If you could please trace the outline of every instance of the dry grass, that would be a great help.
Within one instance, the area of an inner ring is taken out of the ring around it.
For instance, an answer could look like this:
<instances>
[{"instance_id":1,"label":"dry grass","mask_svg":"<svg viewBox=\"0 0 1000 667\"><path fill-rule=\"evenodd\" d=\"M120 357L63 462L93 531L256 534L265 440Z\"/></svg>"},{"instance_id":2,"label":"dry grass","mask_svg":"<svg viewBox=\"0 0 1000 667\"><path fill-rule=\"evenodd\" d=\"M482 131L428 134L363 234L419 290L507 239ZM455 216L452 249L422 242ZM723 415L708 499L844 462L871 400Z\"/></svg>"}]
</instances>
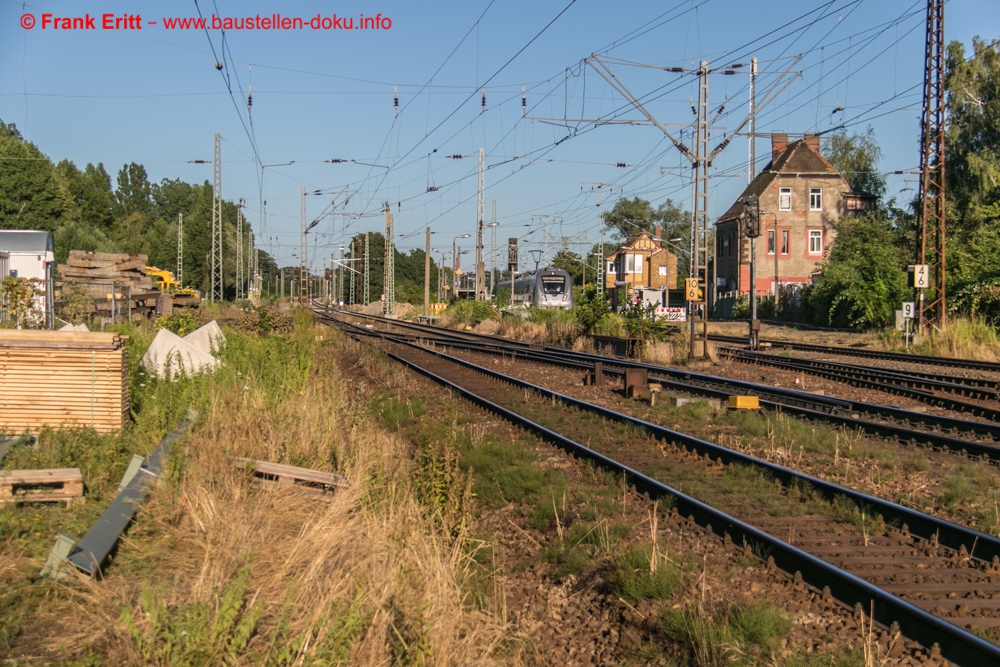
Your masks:
<instances>
[{"instance_id":1,"label":"dry grass","mask_svg":"<svg viewBox=\"0 0 1000 667\"><path fill-rule=\"evenodd\" d=\"M997 336L996 329L981 319L951 318L944 330L931 329L925 341L913 347L914 353L986 361L1000 361L1000 340Z\"/></svg>"},{"instance_id":2,"label":"dry grass","mask_svg":"<svg viewBox=\"0 0 1000 667\"><path fill-rule=\"evenodd\" d=\"M48 655L96 655L110 664L374 664L465 665L488 664L505 628L493 617L470 607L462 590L469 564L467 537L443 532L414 492L411 455L403 442L373 426L363 407L347 392L329 346L346 343L326 331L327 347L316 353L305 388L276 398L252 384L230 386L213 397L201 425L183 441L179 478L156 489L103 581L80 580L71 587L54 629L36 647ZM292 488L262 487L231 463L233 455L343 472L352 485L320 500Z\"/></svg>"}]
</instances>

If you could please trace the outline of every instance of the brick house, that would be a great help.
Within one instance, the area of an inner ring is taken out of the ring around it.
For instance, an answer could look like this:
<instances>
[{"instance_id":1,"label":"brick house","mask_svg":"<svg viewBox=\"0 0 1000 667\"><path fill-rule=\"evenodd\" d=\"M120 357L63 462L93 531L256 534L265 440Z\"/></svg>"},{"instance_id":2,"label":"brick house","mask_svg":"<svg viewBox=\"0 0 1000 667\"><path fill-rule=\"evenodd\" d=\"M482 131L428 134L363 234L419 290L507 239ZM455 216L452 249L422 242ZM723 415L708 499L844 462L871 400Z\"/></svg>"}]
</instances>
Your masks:
<instances>
[{"instance_id":1,"label":"brick house","mask_svg":"<svg viewBox=\"0 0 1000 667\"><path fill-rule=\"evenodd\" d=\"M653 235L646 231L630 237L614 252L606 257L605 276L605 289L609 291L615 288L615 283L621 281L626 282L629 298L640 298L642 288L673 290L677 288L677 257L666 249L660 238L660 226L656 225Z\"/></svg>"},{"instance_id":2,"label":"brick house","mask_svg":"<svg viewBox=\"0 0 1000 667\"><path fill-rule=\"evenodd\" d=\"M717 287L720 294L730 293L749 294L750 241L743 233L741 218L743 210L742 197L755 194L759 199L761 235L756 242L756 290L758 294L774 294L777 287L797 286L811 283L820 263L827 257L836 235L831 223L842 217L859 215L875 208L876 200L870 195L854 191L847 182L821 154L819 135L808 135L789 144L787 134L772 134L772 160L751 182L736 201L716 222Z\"/></svg>"}]
</instances>

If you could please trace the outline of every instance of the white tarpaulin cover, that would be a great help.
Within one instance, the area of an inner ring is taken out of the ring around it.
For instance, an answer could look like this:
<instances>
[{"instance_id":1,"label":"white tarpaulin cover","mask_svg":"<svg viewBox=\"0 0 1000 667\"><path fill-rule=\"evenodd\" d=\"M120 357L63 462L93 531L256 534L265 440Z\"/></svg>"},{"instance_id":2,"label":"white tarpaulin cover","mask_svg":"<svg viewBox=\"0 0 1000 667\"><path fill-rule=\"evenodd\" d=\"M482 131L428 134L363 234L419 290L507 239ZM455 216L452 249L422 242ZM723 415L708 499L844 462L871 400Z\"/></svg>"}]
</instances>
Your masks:
<instances>
[{"instance_id":1,"label":"white tarpaulin cover","mask_svg":"<svg viewBox=\"0 0 1000 667\"><path fill-rule=\"evenodd\" d=\"M225 341L225 337L220 327L216 321L212 320L182 339L205 352L211 354L217 353L221 346Z\"/></svg>"},{"instance_id":2,"label":"white tarpaulin cover","mask_svg":"<svg viewBox=\"0 0 1000 667\"><path fill-rule=\"evenodd\" d=\"M206 371L211 371L221 363L210 354L166 329L161 329L157 334L142 359L142 365L147 371L160 377L170 378L182 374L191 375Z\"/></svg>"}]
</instances>

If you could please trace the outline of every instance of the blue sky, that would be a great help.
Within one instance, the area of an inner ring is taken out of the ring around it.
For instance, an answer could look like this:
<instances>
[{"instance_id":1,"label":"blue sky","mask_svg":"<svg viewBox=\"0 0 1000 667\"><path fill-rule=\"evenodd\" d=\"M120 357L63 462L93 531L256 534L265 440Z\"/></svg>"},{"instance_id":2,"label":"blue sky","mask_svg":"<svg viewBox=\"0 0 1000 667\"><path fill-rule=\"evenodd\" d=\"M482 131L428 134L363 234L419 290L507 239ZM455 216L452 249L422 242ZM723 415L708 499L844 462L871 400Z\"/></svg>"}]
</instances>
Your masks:
<instances>
[{"instance_id":1,"label":"blue sky","mask_svg":"<svg viewBox=\"0 0 1000 667\"><path fill-rule=\"evenodd\" d=\"M153 182L168 177L194 182L211 179L211 165L188 164L189 159L211 160L213 133L222 135L223 197L243 199L259 244L286 266L299 246L300 188L307 188L308 220L321 215L336 194L338 215L323 217L312 235L310 257L330 256L353 232L383 230L382 201L391 202L400 250L423 245L423 227L432 227L434 247L446 250L456 235L475 232L478 149L485 148L486 221L497 201L498 244L515 235L536 249L548 237L567 237L578 252L597 239L598 182L622 186L604 189L607 206L621 196L646 198L658 204L668 197L690 209L691 190L687 162L657 128L646 125L597 125L574 119L641 119L583 59L595 52L675 137L689 142L697 76L663 71L663 67L697 68L700 59L719 71L709 78L712 115L728 99L711 132L713 148L745 118L747 105L747 67L722 75L727 65L759 59L758 101L788 67L799 75L759 113L757 132L811 133L845 124L851 132L873 127L884 154L883 171L916 169L926 9L923 0L778 0L754 3L725 0L608 3L595 1L353 2L203 0L192 2L93 0L16 2L0 0L0 119L14 123L54 161L102 162L113 177L127 161L144 164ZM167 30L163 18L199 16L203 16L324 17L389 16L391 28L376 30L227 30ZM736 136L712 166L709 213L718 216L738 195L746 180L748 139ZM955 0L946 6L946 40L1000 37L1000 14L994 0ZM90 13L99 29L103 14L142 16L142 30L43 30L41 16L81 17ZM909 199L912 176L890 176L889 194ZM758 169L765 165L771 144L767 136L757 139ZM37 20L30 31L21 25L25 13ZM522 85L528 112L522 114Z\"/></svg>"}]
</instances>

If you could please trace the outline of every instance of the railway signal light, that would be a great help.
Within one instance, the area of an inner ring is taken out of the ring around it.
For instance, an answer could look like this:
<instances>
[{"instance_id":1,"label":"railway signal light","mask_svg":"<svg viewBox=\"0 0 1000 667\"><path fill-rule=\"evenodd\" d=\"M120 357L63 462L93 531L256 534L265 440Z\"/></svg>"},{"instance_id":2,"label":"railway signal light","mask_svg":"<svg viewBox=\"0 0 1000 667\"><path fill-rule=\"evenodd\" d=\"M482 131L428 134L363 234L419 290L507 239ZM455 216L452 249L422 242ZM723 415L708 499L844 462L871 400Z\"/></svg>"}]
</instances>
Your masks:
<instances>
[{"instance_id":1,"label":"railway signal light","mask_svg":"<svg viewBox=\"0 0 1000 667\"><path fill-rule=\"evenodd\" d=\"M759 201L757 195L748 195L743 202L744 206L743 215L746 235L750 238L756 238L760 236L760 220Z\"/></svg>"}]
</instances>

